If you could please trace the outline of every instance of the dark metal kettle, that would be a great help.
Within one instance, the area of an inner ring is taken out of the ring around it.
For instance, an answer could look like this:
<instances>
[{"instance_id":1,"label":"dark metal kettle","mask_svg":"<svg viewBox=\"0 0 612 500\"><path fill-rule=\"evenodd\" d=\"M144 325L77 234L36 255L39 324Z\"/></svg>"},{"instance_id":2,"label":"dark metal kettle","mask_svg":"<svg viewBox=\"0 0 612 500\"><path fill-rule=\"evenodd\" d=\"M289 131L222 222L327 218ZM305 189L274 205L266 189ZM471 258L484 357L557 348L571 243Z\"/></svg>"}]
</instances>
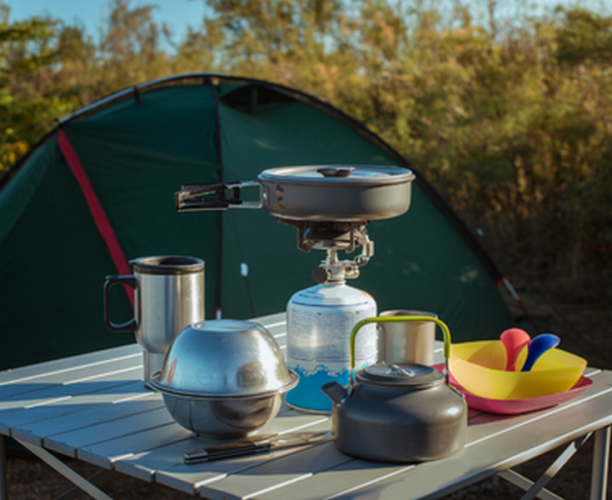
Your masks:
<instances>
[{"instance_id":1,"label":"dark metal kettle","mask_svg":"<svg viewBox=\"0 0 612 500\"><path fill-rule=\"evenodd\" d=\"M444 357L447 362L450 351L450 331L443 322L430 316L395 316L367 318L356 324L350 335L350 385L346 388L335 382L325 384L321 389L333 401L332 418L332 436L335 444L341 451L357 457L386 462L405 463L433 460L450 455L462 449L465 444L467 425L467 404L463 395L448 385L448 368L445 374L429 366L411 363L384 363L371 365L358 371L353 378L355 351L355 337L361 327L372 322L431 321L439 325L444 333Z\"/></svg>"}]
</instances>

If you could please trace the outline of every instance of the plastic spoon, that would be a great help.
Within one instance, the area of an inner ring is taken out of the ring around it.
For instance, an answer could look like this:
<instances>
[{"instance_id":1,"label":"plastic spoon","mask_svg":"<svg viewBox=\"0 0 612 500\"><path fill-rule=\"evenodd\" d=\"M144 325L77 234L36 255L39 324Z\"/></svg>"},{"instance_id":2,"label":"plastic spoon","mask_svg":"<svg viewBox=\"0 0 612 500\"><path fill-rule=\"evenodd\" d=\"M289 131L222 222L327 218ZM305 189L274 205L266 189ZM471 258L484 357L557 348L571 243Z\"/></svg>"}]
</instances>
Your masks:
<instances>
[{"instance_id":1,"label":"plastic spoon","mask_svg":"<svg viewBox=\"0 0 612 500\"><path fill-rule=\"evenodd\" d=\"M516 364L519 356L525 346L529 346L531 339L527 332L518 328L512 328L507 330L506 330L501 334L500 339L505 348L507 356L506 371L516 371Z\"/></svg>"},{"instance_id":2,"label":"plastic spoon","mask_svg":"<svg viewBox=\"0 0 612 500\"><path fill-rule=\"evenodd\" d=\"M535 363L543 353L557 346L560 342L559 337L553 334L540 334L533 339L529 347L527 358L521 371L525 372L530 371Z\"/></svg>"}]
</instances>

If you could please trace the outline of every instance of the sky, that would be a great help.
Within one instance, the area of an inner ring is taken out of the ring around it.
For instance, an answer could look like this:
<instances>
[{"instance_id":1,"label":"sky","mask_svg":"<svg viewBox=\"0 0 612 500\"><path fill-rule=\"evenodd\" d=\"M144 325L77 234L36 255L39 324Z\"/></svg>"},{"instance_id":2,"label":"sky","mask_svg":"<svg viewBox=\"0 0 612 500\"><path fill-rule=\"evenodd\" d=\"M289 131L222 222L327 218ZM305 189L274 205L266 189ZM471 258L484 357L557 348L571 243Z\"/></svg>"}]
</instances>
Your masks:
<instances>
[{"instance_id":1,"label":"sky","mask_svg":"<svg viewBox=\"0 0 612 500\"><path fill-rule=\"evenodd\" d=\"M59 19L70 25L82 25L89 34L97 40L98 29L104 25L110 14L112 1L108 0L1 0L10 7L10 21L18 21L38 15L48 14L52 17ZM204 0L131 0L129 4L132 8L147 5L157 5L153 12L153 16L158 25L164 22L171 27L174 41L178 42L186 33L189 26L200 27L206 9Z\"/></svg>"},{"instance_id":2,"label":"sky","mask_svg":"<svg viewBox=\"0 0 612 500\"><path fill-rule=\"evenodd\" d=\"M10 9L10 21L18 21L38 15L50 14L52 18L58 18L70 25L78 24L84 26L87 33L97 40L98 31L110 14L112 0L2 0ZM156 5L153 14L154 20L160 24L164 22L171 27L174 42L178 42L186 34L188 26L199 27L206 12L205 0L130 0L130 7L136 7L146 5ZM558 4L567 5L579 4L593 9L600 12L612 3L610 0L531 0L531 3L540 8L552 7ZM507 0L497 0L498 7L510 5ZM484 5L486 0L478 0L474 4Z\"/></svg>"}]
</instances>

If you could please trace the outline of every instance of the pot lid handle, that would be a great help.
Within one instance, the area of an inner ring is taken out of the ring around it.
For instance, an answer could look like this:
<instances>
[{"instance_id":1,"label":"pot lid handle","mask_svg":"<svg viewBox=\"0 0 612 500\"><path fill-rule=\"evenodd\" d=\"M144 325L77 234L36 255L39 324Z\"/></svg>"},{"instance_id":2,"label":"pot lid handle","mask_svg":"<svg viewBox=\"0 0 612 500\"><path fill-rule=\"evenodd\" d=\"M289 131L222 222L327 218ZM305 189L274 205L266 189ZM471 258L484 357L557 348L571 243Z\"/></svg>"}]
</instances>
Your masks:
<instances>
[{"instance_id":1,"label":"pot lid handle","mask_svg":"<svg viewBox=\"0 0 612 500\"><path fill-rule=\"evenodd\" d=\"M345 178L350 176L355 169L354 167L345 167L341 168L329 167L323 167L318 169L317 168L317 172L322 174L326 178L330 177Z\"/></svg>"},{"instance_id":2,"label":"pot lid handle","mask_svg":"<svg viewBox=\"0 0 612 500\"><path fill-rule=\"evenodd\" d=\"M393 363L389 362L385 362L385 365L390 368L391 372L391 373L396 374L402 376L412 377L416 375L416 372L407 368L403 368Z\"/></svg>"}]
</instances>

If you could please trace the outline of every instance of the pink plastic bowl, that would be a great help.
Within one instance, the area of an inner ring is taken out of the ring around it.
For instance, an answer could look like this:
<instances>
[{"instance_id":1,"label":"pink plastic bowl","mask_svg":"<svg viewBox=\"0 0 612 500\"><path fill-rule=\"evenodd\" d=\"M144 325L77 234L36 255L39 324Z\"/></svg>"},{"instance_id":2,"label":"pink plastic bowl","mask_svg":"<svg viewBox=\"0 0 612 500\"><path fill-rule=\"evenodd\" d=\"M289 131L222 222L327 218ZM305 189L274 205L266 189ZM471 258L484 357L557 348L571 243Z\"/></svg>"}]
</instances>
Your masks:
<instances>
[{"instance_id":1,"label":"pink plastic bowl","mask_svg":"<svg viewBox=\"0 0 612 500\"><path fill-rule=\"evenodd\" d=\"M593 380L582 375L579 380L570 390L554 394L524 399L504 400L492 399L478 396L471 393L460 385L456 380L451 373L449 377L450 384L465 395L467 403L470 408L496 414L513 415L535 411L551 407L566 402L575 398L581 394L593 384ZM444 364L433 366L440 370L444 370Z\"/></svg>"}]
</instances>

